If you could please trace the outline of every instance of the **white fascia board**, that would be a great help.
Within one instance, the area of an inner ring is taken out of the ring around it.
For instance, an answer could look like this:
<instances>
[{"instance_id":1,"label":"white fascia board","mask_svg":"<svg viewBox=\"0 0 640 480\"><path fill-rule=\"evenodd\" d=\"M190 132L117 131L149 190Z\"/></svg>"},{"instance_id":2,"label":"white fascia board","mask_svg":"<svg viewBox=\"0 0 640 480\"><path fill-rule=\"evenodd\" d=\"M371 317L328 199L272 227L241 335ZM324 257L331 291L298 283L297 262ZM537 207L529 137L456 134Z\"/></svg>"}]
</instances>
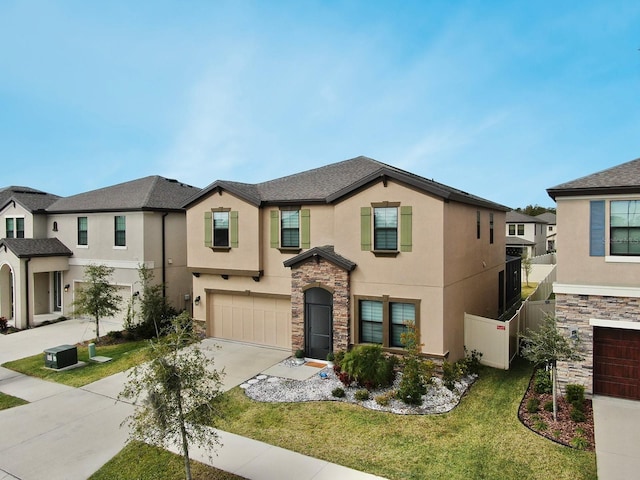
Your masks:
<instances>
[{"instance_id":1,"label":"white fascia board","mask_svg":"<svg viewBox=\"0 0 640 480\"><path fill-rule=\"evenodd\" d=\"M635 322L619 320L595 319L589 319L589 326L612 328L631 330L640 330L640 322Z\"/></svg>"}]
</instances>

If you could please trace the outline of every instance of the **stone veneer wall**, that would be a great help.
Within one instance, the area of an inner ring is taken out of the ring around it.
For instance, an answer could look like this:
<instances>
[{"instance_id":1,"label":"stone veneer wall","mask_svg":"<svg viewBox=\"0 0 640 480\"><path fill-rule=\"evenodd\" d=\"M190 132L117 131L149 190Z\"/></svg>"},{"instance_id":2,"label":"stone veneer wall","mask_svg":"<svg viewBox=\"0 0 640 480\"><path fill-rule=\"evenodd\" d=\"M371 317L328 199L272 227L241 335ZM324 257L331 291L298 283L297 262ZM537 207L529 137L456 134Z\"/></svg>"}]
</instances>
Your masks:
<instances>
[{"instance_id":1,"label":"stone veneer wall","mask_svg":"<svg viewBox=\"0 0 640 480\"><path fill-rule=\"evenodd\" d=\"M572 328L578 328L578 334L581 341L582 352L584 356L584 360L577 362L558 362L558 380L563 393L568 383L584 385L586 393L593 394L593 327L589 325L590 319L599 319L629 321L640 322L640 298L591 295L561 294L556 294L556 315L558 327L566 329L567 333Z\"/></svg>"},{"instance_id":2,"label":"stone veneer wall","mask_svg":"<svg viewBox=\"0 0 640 480\"><path fill-rule=\"evenodd\" d=\"M317 259L313 258L301 264L292 267L291 303L292 307L292 347L293 351L300 349L304 350L305 331L304 322L304 291L309 288L321 287L333 292L333 351L346 350L350 342L350 279L349 272L322 258Z\"/></svg>"}]
</instances>

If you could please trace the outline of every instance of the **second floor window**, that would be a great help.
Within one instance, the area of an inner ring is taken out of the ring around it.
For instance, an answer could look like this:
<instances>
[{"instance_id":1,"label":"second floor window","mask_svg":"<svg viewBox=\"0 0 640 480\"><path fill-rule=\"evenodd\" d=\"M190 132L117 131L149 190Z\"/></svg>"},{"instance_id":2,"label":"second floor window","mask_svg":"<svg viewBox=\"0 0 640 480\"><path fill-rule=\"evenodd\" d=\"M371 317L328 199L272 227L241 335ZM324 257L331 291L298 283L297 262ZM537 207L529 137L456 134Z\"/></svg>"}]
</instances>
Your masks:
<instances>
[{"instance_id":1,"label":"second floor window","mask_svg":"<svg viewBox=\"0 0 640 480\"><path fill-rule=\"evenodd\" d=\"M126 246L126 216L114 216L114 246Z\"/></svg>"},{"instance_id":2,"label":"second floor window","mask_svg":"<svg viewBox=\"0 0 640 480\"><path fill-rule=\"evenodd\" d=\"M6 218L6 224L5 222L6 230L6 238L24 238L24 218Z\"/></svg>"},{"instance_id":3,"label":"second floor window","mask_svg":"<svg viewBox=\"0 0 640 480\"><path fill-rule=\"evenodd\" d=\"M281 210L281 246L284 248L297 248L300 246L299 221L299 210Z\"/></svg>"},{"instance_id":4,"label":"second floor window","mask_svg":"<svg viewBox=\"0 0 640 480\"><path fill-rule=\"evenodd\" d=\"M213 247L229 247L229 211L224 211L222 212L213 212Z\"/></svg>"},{"instance_id":5,"label":"second floor window","mask_svg":"<svg viewBox=\"0 0 640 480\"><path fill-rule=\"evenodd\" d=\"M398 228L398 209L395 207L376 207L374 210L374 250L397 250Z\"/></svg>"},{"instance_id":6,"label":"second floor window","mask_svg":"<svg viewBox=\"0 0 640 480\"><path fill-rule=\"evenodd\" d=\"M88 245L88 221L87 217L77 217L77 245L81 245L84 246Z\"/></svg>"},{"instance_id":7,"label":"second floor window","mask_svg":"<svg viewBox=\"0 0 640 480\"><path fill-rule=\"evenodd\" d=\"M640 201L634 200L632 201L612 201L610 204L610 255L640 255Z\"/></svg>"}]
</instances>

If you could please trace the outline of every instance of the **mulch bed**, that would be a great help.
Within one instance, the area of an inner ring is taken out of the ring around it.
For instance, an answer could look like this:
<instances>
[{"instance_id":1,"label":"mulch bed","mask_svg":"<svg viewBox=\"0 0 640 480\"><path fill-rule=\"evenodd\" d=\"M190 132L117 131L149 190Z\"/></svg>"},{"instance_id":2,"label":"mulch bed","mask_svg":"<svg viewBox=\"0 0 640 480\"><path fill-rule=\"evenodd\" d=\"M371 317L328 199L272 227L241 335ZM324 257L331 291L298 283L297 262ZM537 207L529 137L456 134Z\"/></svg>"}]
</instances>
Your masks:
<instances>
[{"instance_id":1,"label":"mulch bed","mask_svg":"<svg viewBox=\"0 0 640 480\"><path fill-rule=\"evenodd\" d=\"M594 451L595 447L593 414L592 403L590 399L585 399L585 412L586 420L582 422L575 422L570 418L571 405L562 397L557 398L557 420L553 421L553 412L546 411L543 407L545 403L552 400L552 394L539 394L534 392L534 376L532 376L528 389L519 407L518 417L523 424L536 433L558 443L569 447L576 448L572 443L576 437L583 437L589 445L584 450ZM527 402L534 397L540 401L540 408L536 413L527 412Z\"/></svg>"}]
</instances>

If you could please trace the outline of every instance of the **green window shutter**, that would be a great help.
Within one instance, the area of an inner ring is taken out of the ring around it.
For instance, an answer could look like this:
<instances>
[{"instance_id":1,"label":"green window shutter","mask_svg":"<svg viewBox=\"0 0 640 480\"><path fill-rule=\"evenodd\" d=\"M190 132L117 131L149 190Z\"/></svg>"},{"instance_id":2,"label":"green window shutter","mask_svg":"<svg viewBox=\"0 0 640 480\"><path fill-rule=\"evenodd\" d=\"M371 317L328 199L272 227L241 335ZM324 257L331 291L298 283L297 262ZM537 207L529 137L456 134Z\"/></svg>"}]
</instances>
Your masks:
<instances>
[{"instance_id":1,"label":"green window shutter","mask_svg":"<svg viewBox=\"0 0 640 480\"><path fill-rule=\"evenodd\" d=\"M270 244L271 248L279 248L279 210L270 210Z\"/></svg>"},{"instance_id":2,"label":"green window shutter","mask_svg":"<svg viewBox=\"0 0 640 480\"><path fill-rule=\"evenodd\" d=\"M212 233L213 233L212 216L213 216L211 211L209 211L204 213L204 243L205 247L213 247L213 242Z\"/></svg>"},{"instance_id":3,"label":"green window shutter","mask_svg":"<svg viewBox=\"0 0 640 480\"><path fill-rule=\"evenodd\" d=\"M400 250L403 252L412 252L412 206L401 206L400 211L401 216L400 245Z\"/></svg>"},{"instance_id":4,"label":"green window shutter","mask_svg":"<svg viewBox=\"0 0 640 480\"><path fill-rule=\"evenodd\" d=\"M301 247L306 249L310 248L310 209L300 209L301 223Z\"/></svg>"},{"instance_id":5,"label":"green window shutter","mask_svg":"<svg viewBox=\"0 0 640 480\"><path fill-rule=\"evenodd\" d=\"M371 249L371 207L361 207L361 250L366 251Z\"/></svg>"},{"instance_id":6,"label":"green window shutter","mask_svg":"<svg viewBox=\"0 0 640 480\"><path fill-rule=\"evenodd\" d=\"M230 230L229 235L230 233L230 245L233 249L238 247L238 211L231 211L230 214L230 227L229 225Z\"/></svg>"}]
</instances>

